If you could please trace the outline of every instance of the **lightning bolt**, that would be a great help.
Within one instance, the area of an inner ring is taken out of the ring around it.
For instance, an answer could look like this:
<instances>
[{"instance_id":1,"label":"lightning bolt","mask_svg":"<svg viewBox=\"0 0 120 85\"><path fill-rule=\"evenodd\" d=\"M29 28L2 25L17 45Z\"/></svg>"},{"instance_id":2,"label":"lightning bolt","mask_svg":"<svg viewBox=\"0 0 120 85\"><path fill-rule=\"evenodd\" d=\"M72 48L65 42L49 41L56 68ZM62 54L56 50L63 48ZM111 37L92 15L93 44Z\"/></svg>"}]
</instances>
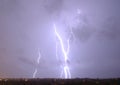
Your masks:
<instances>
[{"instance_id":1,"label":"lightning bolt","mask_svg":"<svg viewBox=\"0 0 120 85\"><path fill-rule=\"evenodd\" d=\"M65 49L65 48L62 37L60 35L58 31L55 23L53 23L54 30L55 34L59 41L60 42L56 42L56 55L57 59L59 59L58 50L58 46L60 43L62 54L63 52L63 60L62 65L62 69L60 77L63 78L61 77L67 78L71 78L71 74L69 66L69 59L68 55L70 50L70 41L71 37L75 38L75 36L71 27L73 26L74 28L74 23L71 24L73 25L67 24L70 25L70 32L69 36L66 41L67 41L67 49ZM38 50L38 55L39 55L37 59L37 65L33 73L33 78L35 78L38 71L38 69L37 68L40 62L41 55L39 49ZM80 15L81 13L80 9L77 9L77 15ZM75 24L75 25L79 23L81 21L77 20L76 19L76 23L74 20Z\"/></svg>"},{"instance_id":2,"label":"lightning bolt","mask_svg":"<svg viewBox=\"0 0 120 85\"><path fill-rule=\"evenodd\" d=\"M57 30L56 24L52 24L54 25L54 28L55 34L59 41L61 48L63 54L64 60L62 68L62 71L60 77L63 77L64 74L64 78L71 78L71 75L68 63L68 56L70 48L69 42L70 40L70 36L67 40L67 50L65 50L64 44L62 39L60 35ZM58 58L57 50L57 46L56 47L56 55ZM55 44L57 45L58 45L59 44Z\"/></svg>"},{"instance_id":3,"label":"lightning bolt","mask_svg":"<svg viewBox=\"0 0 120 85\"><path fill-rule=\"evenodd\" d=\"M38 56L37 61L37 65L34 72L33 73L33 78L35 78L38 71L38 66L40 62L41 56L40 50L38 48Z\"/></svg>"}]
</instances>

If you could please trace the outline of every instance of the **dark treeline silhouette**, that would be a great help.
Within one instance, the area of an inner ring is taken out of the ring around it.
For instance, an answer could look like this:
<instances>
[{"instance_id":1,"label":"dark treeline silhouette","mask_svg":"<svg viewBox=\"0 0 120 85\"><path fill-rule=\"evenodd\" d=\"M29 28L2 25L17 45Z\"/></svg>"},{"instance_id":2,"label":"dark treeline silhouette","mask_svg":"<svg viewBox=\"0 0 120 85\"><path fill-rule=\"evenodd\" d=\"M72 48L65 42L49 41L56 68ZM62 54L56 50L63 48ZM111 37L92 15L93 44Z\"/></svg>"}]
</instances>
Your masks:
<instances>
[{"instance_id":1,"label":"dark treeline silhouette","mask_svg":"<svg viewBox=\"0 0 120 85\"><path fill-rule=\"evenodd\" d=\"M11 79L5 78L7 79L0 79L0 85L120 85L120 78L112 79L87 79L89 78L83 79L78 79L80 78L72 79L41 79L37 78L33 79Z\"/></svg>"}]
</instances>

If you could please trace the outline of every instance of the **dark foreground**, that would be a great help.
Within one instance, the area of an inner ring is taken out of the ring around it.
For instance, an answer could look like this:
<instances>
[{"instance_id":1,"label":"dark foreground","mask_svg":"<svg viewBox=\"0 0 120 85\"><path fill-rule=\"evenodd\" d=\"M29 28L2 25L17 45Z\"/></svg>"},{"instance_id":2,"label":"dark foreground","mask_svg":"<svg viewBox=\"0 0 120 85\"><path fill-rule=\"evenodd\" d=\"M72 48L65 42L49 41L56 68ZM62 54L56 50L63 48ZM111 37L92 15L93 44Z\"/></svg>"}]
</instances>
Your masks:
<instances>
[{"instance_id":1,"label":"dark foreground","mask_svg":"<svg viewBox=\"0 0 120 85\"><path fill-rule=\"evenodd\" d=\"M0 85L120 85L120 78L112 79L78 79L80 78L72 79L38 79L40 78L32 79L10 79L6 78L8 79L0 79Z\"/></svg>"}]
</instances>

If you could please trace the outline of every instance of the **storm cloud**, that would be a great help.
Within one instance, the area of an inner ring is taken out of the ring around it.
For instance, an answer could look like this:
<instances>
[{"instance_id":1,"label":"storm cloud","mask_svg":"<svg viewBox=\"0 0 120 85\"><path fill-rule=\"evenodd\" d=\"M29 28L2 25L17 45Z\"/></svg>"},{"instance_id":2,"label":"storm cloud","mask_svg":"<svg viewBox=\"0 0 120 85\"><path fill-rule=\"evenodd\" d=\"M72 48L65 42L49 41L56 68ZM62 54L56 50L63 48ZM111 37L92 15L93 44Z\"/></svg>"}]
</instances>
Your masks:
<instances>
[{"instance_id":1,"label":"storm cloud","mask_svg":"<svg viewBox=\"0 0 120 85\"><path fill-rule=\"evenodd\" d=\"M3 78L7 77L12 78L31 78L33 74L35 68L37 64L36 62L38 57L38 47L41 53L41 57L40 62L38 66L38 72L36 77L43 78L59 78L61 70L61 61L57 60L55 52L56 50L56 38L54 32L53 26L53 22L57 22L59 24L60 30L67 30L71 27L75 38L70 40L72 41L70 44L69 64L72 78L80 77L81 78L89 77L90 78L103 78L120 77L120 67L119 63L120 59L120 15L119 8L120 0L98 0L100 1L94 0L0 0L0 77ZM80 16L76 16L78 8L80 11ZM77 19L79 22L76 24ZM65 31L66 33L70 31Z\"/></svg>"}]
</instances>

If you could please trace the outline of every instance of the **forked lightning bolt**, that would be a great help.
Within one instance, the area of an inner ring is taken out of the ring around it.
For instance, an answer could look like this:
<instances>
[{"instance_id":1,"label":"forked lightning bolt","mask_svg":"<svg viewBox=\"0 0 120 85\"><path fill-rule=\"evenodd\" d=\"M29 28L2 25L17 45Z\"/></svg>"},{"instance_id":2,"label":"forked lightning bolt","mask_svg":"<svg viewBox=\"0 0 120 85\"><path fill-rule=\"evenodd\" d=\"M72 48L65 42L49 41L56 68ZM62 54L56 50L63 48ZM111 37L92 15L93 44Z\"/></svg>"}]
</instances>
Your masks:
<instances>
[{"instance_id":1,"label":"forked lightning bolt","mask_svg":"<svg viewBox=\"0 0 120 85\"><path fill-rule=\"evenodd\" d=\"M55 34L57 38L58 38L61 48L63 54L63 57L64 57L64 62L63 61L62 72L61 72L61 76L60 77L63 77L64 76L64 78L71 78L71 73L70 73L70 70L68 65L68 54L69 54L69 49L70 49L69 42L70 41L70 37L67 39L67 44L68 46L67 46L67 50L65 50L64 44L62 38L58 32L57 29L55 22L53 25L54 25L54 31L55 31ZM57 51L58 51L57 48L56 48L56 55L58 57ZM58 44L55 44L58 45ZM56 46L56 47L58 47Z\"/></svg>"},{"instance_id":2,"label":"forked lightning bolt","mask_svg":"<svg viewBox=\"0 0 120 85\"><path fill-rule=\"evenodd\" d=\"M59 45L60 45L62 53L63 53L63 60L62 65L62 69L60 77L63 78L63 77L66 78L71 78L71 75L69 65L69 59L68 55L70 50L70 42L69 44L71 37L75 38L75 35L74 35L72 27L74 27L74 23L72 23L72 24L71 26L71 22L74 21L72 20L69 25L68 23L69 26L70 24L70 32L69 36L66 41L67 42L67 49L65 49L66 46L64 46L63 39L60 35L57 29L57 27L55 23L53 23L54 31L56 36L59 41L60 42L56 42L56 54L57 60L59 58L58 51L59 51L58 46ZM38 50L38 55L39 55L37 59L37 64L35 69L33 73L33 78L35 78L38 71L38 66L40 61L41 55L39 49ZM80 9L77 9L77 16L74 17L78 17L79 20L79 16L81 13ZM76 23L74 20L75 23L75 26L81 21L77 20L76 19Z\"/></svg>"},{"instance_id":3,"label":"forked lightning bolt","mask_svg":"<svg viewBox=\"0 0 120 85\"><path fill-rule=\"evenodd\" d=\"M38 71L38 66L40 61L41 55L40 50L38 48L38 53L37 64L34 72L33 73L33 78L35 78Z\"/></svg>"}]
</instances>

